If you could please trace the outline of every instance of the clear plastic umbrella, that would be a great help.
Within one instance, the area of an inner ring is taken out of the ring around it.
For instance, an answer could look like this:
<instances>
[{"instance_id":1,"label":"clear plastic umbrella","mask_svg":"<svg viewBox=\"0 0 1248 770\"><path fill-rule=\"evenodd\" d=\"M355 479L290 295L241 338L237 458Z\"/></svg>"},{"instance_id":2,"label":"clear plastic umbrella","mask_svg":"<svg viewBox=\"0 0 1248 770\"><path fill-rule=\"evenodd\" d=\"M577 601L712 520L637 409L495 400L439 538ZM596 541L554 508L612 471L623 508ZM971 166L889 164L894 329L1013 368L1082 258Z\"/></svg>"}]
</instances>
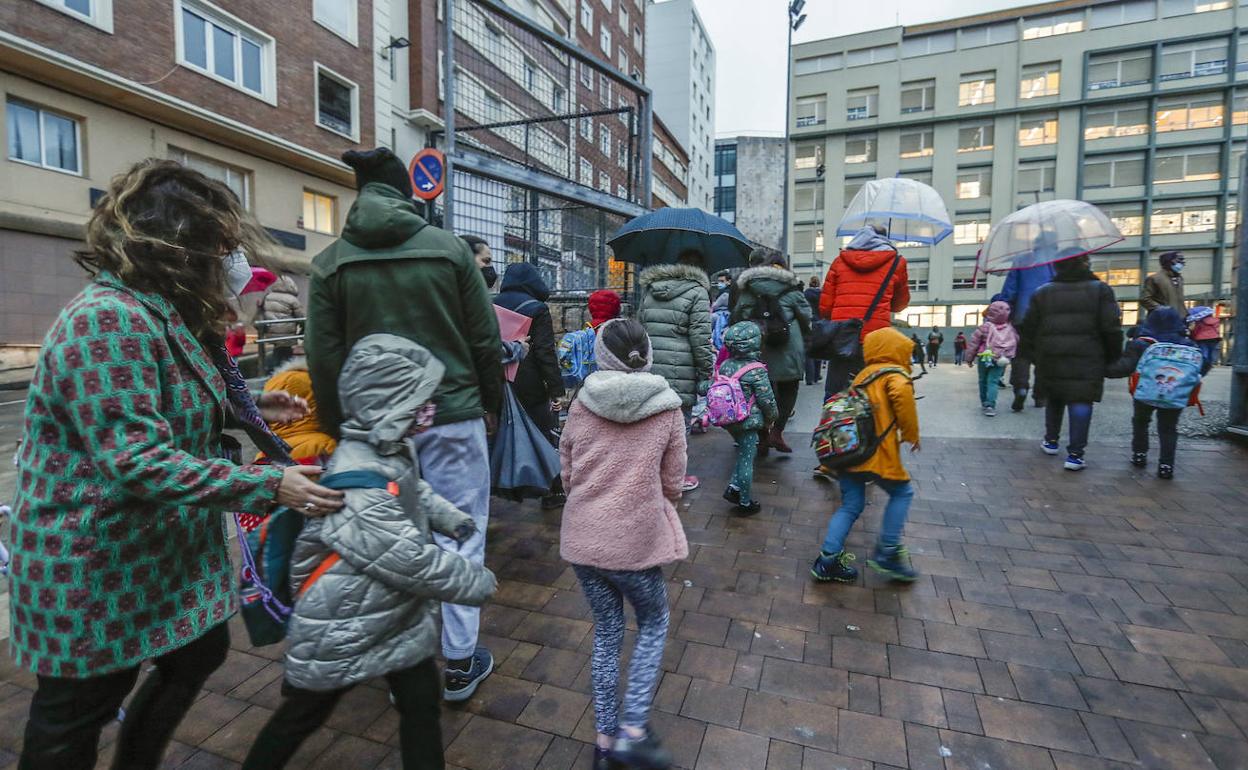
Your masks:
<instances>
[{"instance_id":1,"label":"clear plastic umbrella","mask_svg":"<svg viewBox=\"0 0 1248 770\"><path fill-rule=\"evenodd\" d=\"M885 228L887 237L894 242L909 242L931 245L939 242L952 233L953 229L945 204L938 193L931 187L915 180L897 177L866 182L849 204L837 229L837 236L852 236L865 226L879 225Z\"/></svg>"},{"instance_id":2,"label":"clear plastic umbrella","mask_svg":"<svg viewBox=\"0 0 1248 770\"><path fill-rule=\"evenodd\" d=\"M1096 252L1122 240L1123 236L1111 220L1097 206L1078 200L1055 200L1036 203L1010 214L991 228L979 252L978 269L987 272L1000 272L1030 268Z\"/></svg>"}]
</instances>

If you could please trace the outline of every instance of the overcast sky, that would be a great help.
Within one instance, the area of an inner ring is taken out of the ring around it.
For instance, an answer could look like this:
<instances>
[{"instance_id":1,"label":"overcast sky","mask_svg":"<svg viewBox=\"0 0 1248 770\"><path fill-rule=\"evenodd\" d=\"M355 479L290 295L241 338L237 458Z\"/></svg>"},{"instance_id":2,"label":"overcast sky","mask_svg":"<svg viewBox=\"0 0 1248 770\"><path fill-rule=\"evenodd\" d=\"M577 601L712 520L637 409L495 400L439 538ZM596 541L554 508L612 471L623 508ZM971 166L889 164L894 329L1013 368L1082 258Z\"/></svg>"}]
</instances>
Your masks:
<instances>
[{"instance_id":1,"label":"overcast sky","mask_svg":"<svg viewBox=\"0 0 1248 770\"><path fill-rule=\"evenodd\" d=\"M785 66L785 25L787 0L694 0L707 27L717 54L716 131L721 137L753 132L782 135L784 120ZM1029 4L1023 0L808 0L803 10L809 17L794 37L794 43L894 26L921 23Z\"/></svg>"}]
</instances>

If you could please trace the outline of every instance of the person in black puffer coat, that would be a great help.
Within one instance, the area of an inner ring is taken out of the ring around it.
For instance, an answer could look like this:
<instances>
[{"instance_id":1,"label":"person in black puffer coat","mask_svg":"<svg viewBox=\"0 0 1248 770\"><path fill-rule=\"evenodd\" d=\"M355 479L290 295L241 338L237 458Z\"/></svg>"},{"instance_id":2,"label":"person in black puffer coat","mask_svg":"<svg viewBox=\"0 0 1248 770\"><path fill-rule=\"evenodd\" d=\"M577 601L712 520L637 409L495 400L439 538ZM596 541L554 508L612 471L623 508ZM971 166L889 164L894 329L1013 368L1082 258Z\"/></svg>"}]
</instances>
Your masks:
<instances>
[{"instance_id":1,"label":"person in black puffer coat","mask_svg":"<svg viewBox=\"0 0 1248 770\"><path fill-rule=\"evenodd\" d=\"M823 360L808 357L805 360L805 381L806 385L812 385L820 382L822 378ZM821 295L821 286L819 277L811 275L808 286L804 291L804 295L813 311L817 314Z\"/></svg>"},{"instance_id":2,"label":"person in black puffer coat","mask_svg":"<svg viewBox=\"0 0 1248 770\"><path fill-rule=\"evenodd\" d=\"M494 298L494 304L532 318L529 334L530 346L528 354L520 363L513 386L516 397L534 423L554 442L564 391L561 373L559 369L552 316L546 302L550 294L549 288L535 267L528 263L509 264L502 278L500 293ZM543 507L551 508L562 505L564 496L556 479L555 487L542 501Z\"/></svg>"},{"instance_id":3,"label":"person in black puffer coat","mask_svg":"<svg viewBox=\"0 0 1248 770\"><path fill-rule=\"evenodd\" d=\"M1094 402L1100 402L1109 364L1117 361L1123 350L1120 309L1111 288L1092 273L1088 256L1082 256L1057 262L1055 279L1037 290L1020 325L1020 354L1035 363L1038 382L1042 384L1048 396L1043 450L1048 454L1057 454L1064 409L1070 412L1070 437L1065 468L1073 471L1082 470Z\"/></svg>"}]
</instances>

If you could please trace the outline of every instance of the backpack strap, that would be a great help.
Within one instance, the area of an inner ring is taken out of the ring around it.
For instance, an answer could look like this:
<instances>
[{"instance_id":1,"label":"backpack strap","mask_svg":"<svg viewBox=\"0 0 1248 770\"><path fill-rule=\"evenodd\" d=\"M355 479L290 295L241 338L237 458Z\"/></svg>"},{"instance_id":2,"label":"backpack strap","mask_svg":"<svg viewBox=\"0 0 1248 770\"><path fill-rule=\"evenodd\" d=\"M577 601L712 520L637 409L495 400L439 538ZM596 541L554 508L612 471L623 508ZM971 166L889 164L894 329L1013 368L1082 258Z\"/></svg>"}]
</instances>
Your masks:
<instances>
[{"instance_id":1,"label":"backpack strap","mask_svg":"<svg viewBox=\"0 0 1248 770\"><path fill-rule=\"evenodd\" d=\"M765 364L758 362L751 362L737 370L734 374L730 375L731 379L739 381L740 379L745 373L759 369L764 369L766 368Z\"/></svg>"},{"instance_id":2,"label":"backpack strap","mask_svg":"<svg viewBox=\"0 0 1248 770\"><path fill-rule=\"evenodd\" d=\"M517 306L513 311L524 315L526 310L531 306L538 306L543 305L538 299L531 298Z\"/></svg>"},{"instance_id":3,"label":"backpack strap","mask_svg":"<svg viewBox=\"0 0 1248 770\"><path fill-rule=\"evenodd\" d=\"M392 495L397 496L399 492L398 484L388 479L382 474L374 471L360 470L352 470L325 475L317 481L323 486L335 490L358 489L386 489ZM312 572L300 587L295 596L296 601L303 596L325 573L342 559L337 552L331 551Z\"/></svg>"},{"instance_id":4,"label":"backpack strap","mask_svg":"<svg viewBox=\"0 0 1248 770\"><path fill-rule=\"evenodd\" d=\"M895 252L894 258L889 268L872 301L863 317L862 322L866 324L873 315L887 288L891 283L894 275L901 260L901 255Z\"/></svg>"},{"instance_id":5,"label":"backpack strap","mask_svg":"<svg viewBox=\"0 0 1248 770\"><path fill-rule=\"evenodd\" d=\"M865 387L879 378L887 374L900 374L909 378L905 371L898 367L884 367L874 372L861 382L851 386L857 388Z\"/></svg>"}]
</instances>

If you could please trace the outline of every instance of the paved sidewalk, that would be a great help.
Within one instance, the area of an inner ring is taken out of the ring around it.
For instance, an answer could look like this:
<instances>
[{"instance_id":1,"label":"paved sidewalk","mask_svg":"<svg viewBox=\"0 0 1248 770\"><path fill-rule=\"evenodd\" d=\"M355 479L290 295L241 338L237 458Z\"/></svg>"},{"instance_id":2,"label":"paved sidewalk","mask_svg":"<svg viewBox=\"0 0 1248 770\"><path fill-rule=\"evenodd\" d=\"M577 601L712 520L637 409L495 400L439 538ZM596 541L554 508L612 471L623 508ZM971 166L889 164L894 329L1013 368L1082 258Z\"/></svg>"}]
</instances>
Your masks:
<instances>
[{"instance_id":1,"label":"paved sidewalk","mask_svg":"<svg viewBox=\"0 0 1248 770\"><path fill-rule=\"evenodd\" d=\"M813 585L806 573L836 499L833 488L810 479L808 457L762 460L756 481L764 511L751 519L732 518L718 494L730 469L732 442L720 432L694 438L694 468L705 484L681 509L691 544L690 558L670 571L671 631L653 722L684 768L696 770L813 770L817 768L945 770L1102 770L1248 767L1248 452L1226 443L1182 446L1178 479L1168 484L1127 467L1121 449L1099 448L1097 467L1076 476L1026 440L929 440L910 463L919 489L906 538L924 577L911 587L893 587L869 574L855 586ZM468 704L442 711L449 763L470 770L589 768L593 727L588 685L592 624L571 572L558 556L558 514L496 501L489 532L489 563L503 579L496 600L484 612L484 627L499 668ZM234 768L280 698L280 649L249 649L236 622L233 653L178 732L167 767ZM380 684L372 683L348 694L328 725L308 741L292 768L397 768L396 717ZM0 661L0 768L15 766L33 681ZM878 501L849 538L862 563L878 524Z\"/></svg>"}]
</instances>

